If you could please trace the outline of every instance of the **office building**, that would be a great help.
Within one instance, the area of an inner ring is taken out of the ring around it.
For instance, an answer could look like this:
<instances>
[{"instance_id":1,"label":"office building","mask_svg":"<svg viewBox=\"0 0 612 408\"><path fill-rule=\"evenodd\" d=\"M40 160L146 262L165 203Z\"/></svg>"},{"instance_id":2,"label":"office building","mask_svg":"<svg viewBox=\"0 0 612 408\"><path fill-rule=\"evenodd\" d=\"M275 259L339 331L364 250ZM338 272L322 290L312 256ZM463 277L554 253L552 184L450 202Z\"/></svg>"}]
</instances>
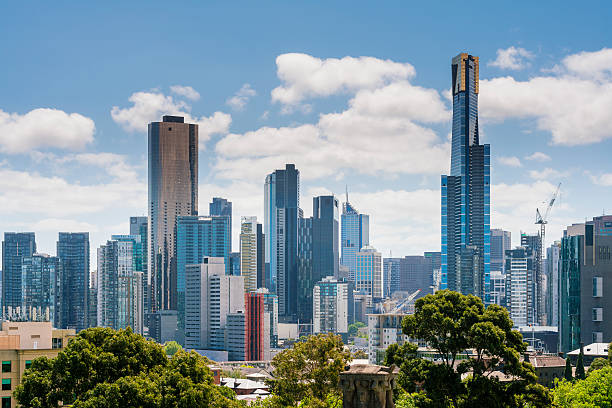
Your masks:
<instances>
[{"instance_id":1,"label":"office building","mask_svg":"<svg viewBox=\"0 0 612 408\"><path fill-rule=\"evenodd\" d=\"M433 284L434 264L435 258L423 256L406 256L400 260L399 290L411 294L418 290L420 291L415 299L425 296L426 294L431 293Z\"/></svg>"},{"instance_id":2,"label":"office building","mask_svg":"<svg viewBox=\"0 0 612 408\"><path fill-rule=\"evenodd\" d=\"M149 223L148 264L151 283L151 310L177 310L177 284L175 250L175 234L177 217L197 215L198 203L198 125L185 123L183 117L173 116L164 116L162 122L151 122L148 127L148 199Z\"/></svg>"},{"instance_id":3,"label":"office building","mask_svg":"<svg viewBox=\"0 0 612 408\"><path fill-rule=\"evenodd\" d=\"M544 268L544 259L542 259L542 242L539 234L533 234L521 233L521 246L531 248L534 253L535 258L533 280L529 282L532 287L528 290L533 294L534 320L534 324L542 325L546 324L545 317L545 305L544 307L545 298L544 293L546 288L543 274Z\"/></svg>"},{"instance_id":4,"label":"office building","mask_svg":"<svg viewBox=\"0 0 612 408\"><path fill-rule=\"evenodd\" d=\"M481 145L479 139L478 112L479 76L479 59L464 52L453 58L451 66L452 78L453 118L452 122L451 163L450 175L442 175L441 180L441 226L441 289L461 290L460 281L462 251L469 246L474 249L466 252L471 259L463 264L470 263L474 258L474 251L478 252L478 273L482 275L476 278L477 288L481 281L483 290L477 293L487 304L490 281L490 148L488 144Z\"/></svg>"},{"instance_id":5,"label":"office building","mask_svg":"<svg viewBox=\"0 0 612 408\"><path fill-rule=\"evenodd\" d=\"M227 314L227 319L225 331L226 337L226 343L224 348L228 353L228 361L243 361L247 360L247 344L246 340L247 328L246 316L241 310L236 312Z\"/></svg>"},{"instance_id":6,"label":"office building","mask_svg":"<svg viewBox=\"0 0 612 408\"><path fill-rule=\"evenodd\" d=\"M349 269L349 279L355 281L356 263L356 254L364 247L369 246L369 215L362 214L349 202L347 193L346 201L343 205L341 220L341 231L340 235L341 243L341 257L340 264Z\"/></svg>"},{"instance_id":7,"label":"office building","mask_svg":"<svg viewBox=\"0 0 612 408\"><path fill-rule=\"evenodd\" d=\"M229 238L229 247L231 252L232 244L231 240L232 232L232 202L231 202L224 198L217 197L213 197L212 201L209 205L209 215L212 216L227 217L228 221L226 225L227 229L227 233L226 233ZM227 269L231 272L231 268Z\"/></svg>"},{"instance_id":8,"label":"office building","mask_svg":"<svg viewBox=\"0 0 612 408\"><path fill-rule=\"evenodd\" d=\"M3 269L2 280L2 300L3 316L6 317L16 312L17 308L20 308L22 300L22 262L24 257L32 256L36 251L35 233L31 232L18 233L14 232L5 232L2 247L2 265Z\"/></svg>"},{"instance_id":9,"label":"office building","mask_svg":"<svg viewBox=\"0 0 612 408\"><path fill-rule=\"evenodd\" d=\"M612 215L603 215L585 223L568 226L564 233L561 243L559 270L559 323L560 351L567 352L580 348L580 344L605 343L612 341L612 327L609 323L612 312L612 280L609 275L612 265Z\"/></svg>"},{"instance_id":10,"label":"office building","mask_svg":"<svg viewBox=\"0 0 612 408\"><path fill-rule=\"evenodd\" d=\"M298 219L300 214L299 203L299 173L294 164L286 164L285 169L275 171L266 177L264 191L264 225L266 260L269 265L268 289L275 292L278 296L279 306L279 316L284 321L291 322L297 320L298 302Z\"/></svg>"},{"instance_id":11,"label":"office building","mask_svg":"<svg viewBox=\"0 0 612 408\"><path fill-rule=\"evenodd\" d=\"M267 288L260 288L255 292L263 295L264 301L264 312L270 317L266 317L266 321L270 320L269 321L269 341L270 348L277 348L278 346L279 319L278 312L278 299L277 295L270 293ZM264 359L270 359L268 355ZM265 345L268 341L264 340Z\"/></svg>"},{"instance_id":12,"label":"office building","mask_svg":"<svg viewBox=\"0 0 612 408\"><path fill-rule=\"evenodd\" d=\"M515 327L529 325L536 325L537 316L535 312L535 306L534 287L533 283L538 257L534 250L530 247L520 247L513 250L506 250L506 264L505 268L506 282L506 307L508 310Z\"/></svg>"},{"instance_id":13,"label":"office building","mask_svg":"<svg viewBox=\"0 0 612 408\"><path fill-rule=\"evenodd\" d=\"M245 341L246 345L245 359L249 361L261 361L266 359L265 356L269 353L271 336L270 335L271 314L266 312L265 303L265 293L260 290L255 292L247 292L245 295L246 317Z\"/></svg>"},{"instance_id":14,"label":"office building","mask_svg":"<svg viewBox=\"0 0 612 408\"><path fill-rule=\"evenodd\" d=\"M224 261L225 274L229 274L229 266L230 244L227 225L230 219L226 216L178 216L177 220L176 245L176 276L178 323L178 332L179 336L184 332L185 312L185 282L186 266L192 264L201 264L204 257L221 257ZM177 341L182 342L180 337Z\"/></svg>"},{"instance_id":15,"label":"office building","mask_svg":"<svg viewBox=\"0 0 612 408\"><path fill-rule=\"evenodd\" d=\"M354 305L352 289L352 282L346 281L339 281L332 276L329 276L316 283L313 289L313 334L326 333L338 334L342 336L344 343L348 342L348 326L350 321L349 315Z\"/></svg>"},{"instance_id":16,"label":"office building","mask_svg":"<svg viewBox=\"0 0 612 408\"><path fill-rule=\"evenodd\" d=\"M500 229L491 229L491 244L490 249L491 253L490 268L491 272L495 271L503 273L505 265L505 251L510 250L511 248L511 232Z\"/></svg>"},{"instance_id":17,"label":"office building","mask_svg":"<svg viewBox=\"0 0 612 408\"><path fill-rule=\"evenodd\" d=\"M300 217L298 221L298 299L309 299L309 302L298 302L298 321L305 323L311 322L312 316L312 294L307 293L311 290L310 285L312 280L313 272L313 251L314 247L313 224L313 217L306 218Z\"/></svg>"},{"instance_id":18,"label":"office building","mask_svg":"<svg viewBox=\"0 0 612 408\"><path fill-rule=\"evenodd\" d=\"M402 345L409 340L407 336L403 334L402 325L402 321L405 316L404 314L367 314L368 340L368 358L370 364L382 364L387 348L392 344L397 344Z\"/></svg>"},{"instance_id":19,"label":"office building","mask_svg":"<svg viewBox=\"0 0 612 408\"><path fill-rule=\"evenodd\" d=\"M559 326L559 265L561 245L561 241L556 241L547 249L546 264L547 269L546 273L547 277L548 291L546 307L547 313L547 323L551 326Z\"/></svg>"},{"instance_id":20,"label":"office building","mask_svg":"<svg viewBox=\"0 0 612 408\"><path fill-rule=\"evenodd\" d=\"M223 257L204 257L200 264L192 264L186 265L185 281L186 285L185 300L185 334L184 343L186 348L193 349L225 350L225 338L228 313L244 312L245 308L244 287L244 280L242 276L225 275L225 266Z\"/></svg>"},{"instance_id":21,"label":"office building","mask_svg":"<svg viewBox=\"0 0 612 408\"><path fill-rule=\"evenodd\" d=\"M137 268L142 267L142 263L137 260L143 256L141 240L141 235L113 235L109 241L98 249L98 265L97 288L98 300L97 309L98 315L97 322L98 326L112 328L116 330L131 327L135 333L142 334L143 330L143 272Z\"/></svg>"},{"instance_id":22,"label":"office building","mask_svg":"<svg viewBox=\"0 0 612 408\"><path fill-rule=\"evenodd\" d=\"M22 303L21 315L28 321L48 321L52 323L54 327L61 327L62 307L62 282L61 278L62 272L61 264L59 258L40 253L36 253L31 256L23 257L22 264Z\"/></svg>"},{"instance_id":23,"label":"office building","mask_svg":"<svg viewBox=\"0 0 612 408\"><path fill-rule=\"evenodd\" d=\"M505 307L506 305L506 274L500 271L491 269L490 278L490 303L499 305Z\"/></svg>"},{"instance_id":24,"label":"office building","mask_svg":"<svg viewBox=\"0 0 612 408\"><path fill-rule=\"evenodd\" d=\"M229 261L230 265L229 270L229 274L235 276L240 276L241 274L241 256L240 252L231 252L229 256ZM264 272L265 270L265 261L264 263Z\"/></svg>"},{"instance_id":25,"label":"office building","mask_svg":"<svg viewBox=\"0 0 612 408\"><path fill-rule=\"evenodd\" d=\"M265 244L262 225L257 222L257 217L241 217L240 248L240 273L244 278L246 292L251 292L266 286L265 283Z\"/></svg>"},{"instance_id":26,"label":"office building","mask_svg":"<svg viewBox=\"0 0 612 408\"><path fill-rule=\"evenodd\" d=\"M401 268L400 266L402 258L383 258L383 264L384 286L387 293L383 293L385 297L392 296L394 292L400 291L400 282Z\"/></svg>"},{"instance_id":27,"label":"office building","mask_svg":"<svg viewBox=\"0 0 612 408\"><path fill-rule=\"evenodd\" d=\"M355 290L358 292L362 291L376 299L381 299L383 296L383 288L384 286L382 270L382 256L376 249L370 246L366 246L356 253L356 263L355 286Z\"/></svg>"},{"instance_id":28,"label":"office building","mask_svg":"<svg viewBox=\"0 0 612 408\"><path fill-rule=\"evenodd\" d=\"M484 292L484 275L481 269L482 265L481 258L481 251L475 246L469 245L461 248L456 266L456 284L457 290L463 294L467 295L469 294L481 297Z\"/></svg>"},{"instance_id":29,"label":"office building","mask_svg":"<svg viewBox=\"0 0 612 408\"><path fill-rule=\"evenodd\" d=\"M137 260L136 270L143 272L143 306L145 314L147 314L151 311L150 304L150 289L151 285L148 267L148 217L144 216L135 216L130 218L130 228L129 235L141 235L142 256Z\"/></svg>"},{"instance_id":30,"label":"office building","mask_svg":"<svg viewBox=\"0 0 612 408\"><path fill-rule=\"evenodd\" d=\"M68 329L75 329L77 332L87 328L89 322L88 301L90 282L90 245L88 232L60 232L57 243L57 255L61 262L62 266L62 292L63 300L62 309L63 313L62 320L62 327Z\"/></svg>"},{"instance_id":31,"label":"office building","mask_svg":"<svg viewBox=\"0 0 612 408\"><path fill-rule=\"evenodd\" d=\"M159 310L150 314L148 320L149 328L149 336L156 340L157 343L163 344L170 341L176 341L177 337L177 322L178 318L176 310Z\"/></svg>"},{"instance_id":32,"label":"office building","mask_svg":"<svg viewBox=\"0 0 612 408\"><path fill-rule=\"evenodd\" d=\"M0 333L0 359L2 363L2 387L0 391L0 407L5 408L18 407L13 394L22 379L25 370L29 368L34 360L40 357L55 358L75 335L75 330L68 330L54 329L51 322L21 322L3 321Z\"/></svg>"}]
</instances>

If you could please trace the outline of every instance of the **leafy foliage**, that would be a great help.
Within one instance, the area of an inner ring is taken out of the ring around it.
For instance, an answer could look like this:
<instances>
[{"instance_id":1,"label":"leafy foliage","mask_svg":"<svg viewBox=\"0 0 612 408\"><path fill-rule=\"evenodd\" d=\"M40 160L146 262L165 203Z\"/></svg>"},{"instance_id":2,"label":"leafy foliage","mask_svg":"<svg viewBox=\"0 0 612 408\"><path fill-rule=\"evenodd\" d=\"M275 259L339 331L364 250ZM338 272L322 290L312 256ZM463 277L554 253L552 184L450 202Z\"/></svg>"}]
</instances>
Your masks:
<instances>
[{"instance_id":1,"label":"leafy foliage","mask_svg":"<svg viewBox=\"0 0 612 408\"><path fill-rule=\"evenodd\" d=\"M595 358L589 367L587 374L588 375L592 374L595 371L601 369L605 367L610 366L610 362L606 359L602 358Z\"/></svg>"},{"instance_id":2,"label":"leafy foliage","mask_svg":"<svg viewBox=\"0 0 612 408\"><path fill-rule=\"evenodd\" d=\"M518 407L526 406L537 407L550 406L551 398L549 391L536 382L537 378L531 365L521 360L521 354L527 349L520 333L512 328L512 322L506 309L494 304L485 308L480 298L470 295L462 295L454 291L442 290L433 295L427 295L416 302L414 315L407 316L403 322L403 332L410 337L423 340L436 350L442 360L440 364L418 358L414 347L404 346L388 350L385 362L400 365L399 385L408 393L423 390L416 398L416 406L470 407L475 406ZM466 349L474 349L475 357L457 360ZM500 372L514 380L502 383L492 372Z\"/></svg>"},{"instance_id":3,"label":"leafy foliage","mask_svg":"<svg viewBox=\"0 0 612 408\"><path fill-rule=\"evenodd\" d=\"M306 341L297 343L292 349L285 350L275 356L272 361L274 379L266 380L270 387L271 392L277 396L282 406L295 406L297 402L311 398L323 400L331 393L340 393L339 385L339 375L344 369L351 356L349 351L345 350L340 336L329 334L321 334L308 337Z\"/></svg>"},{"instance_id":4,"label":"leafy foliage","mask_svg":"<svg viewBox=\"0 0 612 408\"><path fill-rule=\"evenodd\" d=\"M175 341L171 341L164 344L164 350L167 356L173 356L177 351L182 350L182 346L177 342Z\"/></svg>"},{"instance_id":5,"label":"leafy foliage","mask_svg":"<svg viewBox=\"0 0 612 408\"><path fill-rule=\"evenodd\" d=\"M360 328L365 327L365 324L362 322L358 321L354 323L349 325L348 328L348 333L349 337L352 337L357 336L358 332Z\"/></svg>"},{"instance_id":6,"label":"leafy foliage","mask_svg":"<svg viewBox=\"0 0 612 408\"><path fill-rule=\"evenodd\" d=\"M594 371L585 379L572 382L566 380L558 381L553 391L554 403L556 407L582 407L586 408L605 407L612 407L612 367L608 365L600 369Z\"/></svg>"},{"instance_id":7,"label":"leafy foliage","mask_svg":"<svg viewBox=\"0 0 612 408\"><path fill-rule=\"evenodd\" d=\"M574 380L573 379L572 367L570 358L568 356L566 359L566 364L564 372L564 376L565 380L570 381Z\"/></svg>"},{"instance_id":8,"label":"leafy foliage","mask_svg":"<svg viewBox=\"0 0 612 408\"><path fill-rule=\"evenodd\" d=\"M212 376L207 366L207 360L194 352L179 351L169 360L162 347L135 334L129 329L116 331L106 328L94 328L81 331L54 360L43 357L35 359L14 393L21 407L57 407L61 401L64 405L71 404L76 408L117 407L241 407L230 390L214 386Z\"/></svg>"}]
</instances>

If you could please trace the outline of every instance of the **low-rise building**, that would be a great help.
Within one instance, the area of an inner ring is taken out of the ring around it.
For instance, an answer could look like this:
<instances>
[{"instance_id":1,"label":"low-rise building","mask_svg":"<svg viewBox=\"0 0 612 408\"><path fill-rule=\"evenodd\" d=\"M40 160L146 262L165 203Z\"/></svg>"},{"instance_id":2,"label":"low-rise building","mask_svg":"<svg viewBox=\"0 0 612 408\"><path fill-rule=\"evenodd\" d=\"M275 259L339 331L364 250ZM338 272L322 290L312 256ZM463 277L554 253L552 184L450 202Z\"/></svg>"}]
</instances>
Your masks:
<instances>
[{"instance_id":1,"label":"low-rise building","mask_svg":"<svg viewBox=\"0 0 612 408\"><path fill-rule=\"evenodd\" d=\"M382 362L387 348L392 344L403 344L408 340L408 336L404 335L402 331L402 321L405 316L404 314L368 314L368 337L369 341L368 348L368 359L371 364L377 364Z\"/></svg>"},{"instance_id":2,"label":"low-rise building","mask_svg":"<svg viewBox=\"0 0 612 408\"><path fill-rule=\"evenodd\" d=\"M51 322L17 322L3 321L0 333L0 359L2 363L1 377L2 385L0 392L0 408L11 408L17 406L12 394L19 384L24 372L35 358L45 356L53 359L67 344L70 339L75 338L75 329L54 329Z\"/></svg>"}]
</instances>

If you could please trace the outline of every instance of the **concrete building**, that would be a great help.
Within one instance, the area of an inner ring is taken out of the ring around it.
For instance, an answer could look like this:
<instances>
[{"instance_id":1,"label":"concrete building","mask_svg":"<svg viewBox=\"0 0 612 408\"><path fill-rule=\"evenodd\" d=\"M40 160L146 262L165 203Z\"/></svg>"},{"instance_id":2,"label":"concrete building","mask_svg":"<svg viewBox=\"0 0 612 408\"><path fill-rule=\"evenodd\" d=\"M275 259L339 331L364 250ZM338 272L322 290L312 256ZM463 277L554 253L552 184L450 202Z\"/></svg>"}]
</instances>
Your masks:
<instances>
[{"instance_id":1,"label":"concrete building","mask_svg":"<svg viewBox=\"0 0 612 408\"><path fill-rule=\"evenodd\" d=\"M432 257L420 256L406 256L400 260L399 290L410 293L420 290L420 291L416 298L422 297L431 292L431 287L433 286L434 260Z\"/></svg>"},{"instance_id":2,"label":"concrete building","mask_svg":"<svg viewBox=\"0 0 612 408\"><path fill-rule=\"evenodd\" d=\"M225 330L226 338L225 348L228 353L228 361L247 361L247 336L246 338L247 330L246 315L241 311L237 312L227 314L226 321L226 326Z\"/></svg>"},{"instance_id":3,"label":"concrete building","mask_svg":"<svg viewBox=\"0 0 612 408\"><path fill-rule=\"evenodd\" d=\"M183 117L173 116L164 116L161 122L153 122L148 125L148 228L149 234L148 253L148 265L151 278L152 293L151 304L152 311L163 310L177 310L177 283L175 250L177 218L182 216L198 215L198 125L185 123Z\"/></svg>"},{"instance_id":4,"label":"concrete building","mask_svg":"<svg viewBox=\"0 0 612 408\"><path fill-rule=\"evenodd\" d=\"M265 311L265 292L247 292L245 295L246 317L245 324L245 360L252 361L260 361L265 359L265 355L269 354L270 348L270 321L271 315Z\"/></svg>"},{"instance_id":5,"label":"concrete building","mask_svg":"<svg viewBox=\"0 0 612 408\"><path fill-rule=\"evenodd\" d=\"M269 340L270 348L278 348L279 330L278 301L278 297L274 294L269 292L267 288L259 288L255 293L263 294L264 300L264 310L267 315L266 319L269 320ZM266 341L264 339L264 344ZM269 357L264 357L267 359Z\"/></svg>"},{"instance_id":6,"label":"concrete building","mask_svg":"<svg viewBox=\"0 0 612 408\"><path fill-rule=\"evenodd\" d=\"M313 289L313 334L326 333L332 333L341 335L344 342L348 342L348 327L354 304L352 290L352 282L346 281L338 281L333 276L329 276L316 283Z\"/></svg>"},{"instance_id":7,"label":"concrete building","mask_svg":"<svg viewBox=\"0 0 612 408\"><path fill-rule=\"evenodd\" d=\"M559 278L559 317L560 351L567 352L580 348L580 344L605 343L612 341L612 326L609 318L612 313L612 279L609 275L612 265L612 215L604 215L582 224L570 225L565 231L561 243Z\"/></svg>"},{"instance_id":8,"label":"concrete building","mask_svg":"<svg viewBox=\"0 0 612 408\"><path fill-rule=\"evenodd\" d=\"M479 70L479 58L464 52L453 58L451 63L453 111L452 123L451 160L450 175L441 175L441 288L464 292L466 279L457 275L464 270L463 266L477 260L474 270L479 274L472 279L482 290L470 291L483 299L487 304L490 286L490 145L480 144L478 120ZM462 263L462 258L465 254L471 259ZM466 247L473 249L465 253Z\"/></svg>"},{"instance_id":9,"label":"concrete building","mask_svg":"<svg viewBox=\"0 0 612 408\"><path fill-rule=\"evenodd\" d=\"M3 316L7 317L17 312L17 308L21 309L22 297L22 262L24 257L32 256L36 251L35 233L31 232L18 233L14 232L5 232L2 247L2 265L3 269L2 278L2 299Z\"/></svg>"},{"instance_id":10,"label":"concrete building","mask_svg":"<svg viewBox=\"0 0 612 408\"><path fill-rule=\"evenodd\" d=\"M297 321L299 299L298 298L298 221L301 211L299 205L299 173L294 164L286 164L285 169L277 170L266 177L264 188L264 225L266 261L269 266L269 275L266 279L268 289L278 295L279 309L279 316L283 321L290 322Z\"/></svg>"},{"instance_id":11,"label":"concrete building","mask_svg":"<svg viewBox=\"0 0 612 408\"><path fill-rule=\"evenodd\" d=\"M533 323L539 325L546 325L545 317L546 315L545 304L545 288L546 290L544 271L545 261L542 257L542 242L539 233L531 234L521 233L521 247L532 248L535 259L533 266L533 276L530 282L529 292L533 297Z\"/></svg>"},{"instance_id":12,"label":"concrete building","mask_svg":"<svg viewBox=\"0 0 612 408\"><path fill-rule=\"evenodd\" d=\"M242 276L225 275L225 266L223 258L215 257L204 257L202 264L186 265L185 326L185 347L189 349L200 349L225 350L225 333L228 314L240 312L244 312L245 308L244 287L244 281Z\"/></svg>"},{"instance_id":13,"label":"concrete building","mask_svg":"<svg viewBox=\"0 0 612 408\"><path fill-rule=\"evenodd\" d=\"M30 367L31 362L39 357L55 358L75 335L75 330L54 329L51 322L19 322L3 321L0 333L0 361L2 361L2 387L0 391L0 407L9 408L18 406L12 394L19 384L26 369Z\"/></svg>"},{"instance_id":14,"label":"concrete building","mask_svg":"<svg viewBox=\"0 0 612 408\"><path fill-rule=\"evenodd\" d=\"M491 304L496 304L501 306L506 307L506 274L499 270L491 270L490 279L490 300Z\"/></svg>"},{"instance_id":15,"label":"concrete building","mask_svg":"<svg viewBox=\"0 0 612 408\"><path fill-rule=\"evenodd\" d=\"M43 254L36 253L28 257L23 257L22 262L22 287L21 291L22 295L22 300L21 315L28 321L48 321L52 323L54 327L61 327L62 307L62 270L59 258Z\"/></svg>"},{"instance_id":16,"label":"concrete building","mask_svg":"<svg viewBox=\"0 0 612 408\"><path fill-rule=\"evenodd\" d=\"M260 288L266 287L265 282L265 243L262 225L257 222L257 217L241 217L240 248L240 273L244 278L246 292L252 292Z\"/></svg>"},{"instance_id":17,"label":"concrete building","mask_svg":"<svg viewBox=\"0 0 612 408\"><path fill-rule=\"evenodd\" d=\"M368 314L368 358L370 364L378 364L382 363L387 348L392 344L397 344L401 345L408 341L408 337L402 333L402 319L406 316L402 314Z\"/></svg>"},{"instance_id":18,"label":"concrete building","mask_svg":"<svg viewBox=\"0 0 612 408\"><path fill-rule=\"evenodd\" d=\"M513 250L506 251L506 307L515 326L524 326L529 324L536 325L536 321L534 301L534 286L533 284L537 257L532 248L528 247L520 247Z\"/></svg>"},{"instance_id":19,"label":"concrete building","mask_svg":"<svg viewBox=\"0 0 612 408\"><path fill-rule=\"evenodd\" d=\"M392 296L394 292L400 291L401 269L401 258L383 258L383 268L384 290L384 296L388 297Z\"/></svg>"},{"instance_id":20,"label":"concrete building","mask_svg":"<svg viewBox=\"0 0 612 408\"><path fill-rule=\"evenodd\" d=\"M373 298L383 298L383 286L384 288L382 265L382 256L376 249L370 246L366 246L356 253L356 264L355 287L355 291L364 291Z\"/></svg>"},{"instance_id":21,"label":"concrete building","mask_svg":"<svg viewBox=\"0 0 612 408\"><path fill-rule=\"evenodd\" d=\"M505 263L505 251L510 250L511 248L511 232L500 229L491 229L491 272L495 271L499 272L504 273Z\"/></svg>"}]
</instances>

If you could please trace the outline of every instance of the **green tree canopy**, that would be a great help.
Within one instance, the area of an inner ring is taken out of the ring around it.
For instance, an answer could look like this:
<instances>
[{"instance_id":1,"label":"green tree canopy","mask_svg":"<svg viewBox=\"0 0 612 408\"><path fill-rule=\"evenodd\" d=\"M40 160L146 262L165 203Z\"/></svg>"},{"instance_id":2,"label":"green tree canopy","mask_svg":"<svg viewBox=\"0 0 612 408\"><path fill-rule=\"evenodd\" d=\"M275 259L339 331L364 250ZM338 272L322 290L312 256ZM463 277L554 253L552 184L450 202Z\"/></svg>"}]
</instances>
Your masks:
<instances>
[{"instance_id":1,"label":"green tree canopy","mask_svg":"<svg viewBox=\"0 0 612 408\"><path fill-rule=\"evenodd\" d=\"M271 392L277 396L282 406L294 406L300 401L313 398L323 401L332 393L341 393L339 386L339 375L344 369L351 356L349 351L345 350L340 336L329 334L322 334L308 337L306 341L296 343L292 349L285 350L275 356L272 361L274 379L266 380L270 387Z\"/></svg>"},{"instance_id":2,"label":"green tree canopy","mask_svg":"<svg viewBox=\"0 0 612 408\"><path fill-rule=\"evenodd\" d=\"M358 321L354 323L349 325L348 328L348 335L351 337L357 336L359 328L365 327L365 324L362 322Z\"/></svg>"},{"instance_id":3,"label":"green tree canopy","mask_svg":"<svg viewBox=\"0 0 612 408\"><path fill-rule=\"evenodd\" d=\"M565 380L570 381L574 380L573 379L573 375L571 361L569 357L566 358L566 363L564 372L564 376Z\"/></svg>"},{"instance_id":4,"label":"green tree canopy","mask_svg":"<svg viewBox=\"0 0 612 408\"><path fill-rule=\"evenodd\" d=\"M591 364L588 369L587 375L589 375L593 372L595 371L603 368L610 365L610 363L607 359L601 358L595 358Z\"/></svg>"},{"instance_id":5,"label":"green tree canopy","mask_svg":"<svg viewBox=\"0 0 612 408\"><path fill-rule=\"evenodd\" d=\"M612 407L612 367L608 365L589 374L585 379L572 382L566 380L558 381L553 391L554 401L554 406L562 408L566 407L571 408L578 407L589 408Z\"/></svg>"},{"instance_id":6,"label":"green tree canopy","mask_svg":"<svg viewBox=\"0 0 612 408\"><path fill-rule=\"evenodd\" d=\"M521 355L527 349L520 333L512 328L513 324L506 309L494 304L485 308L480 298L447 290L442 290L419 299L415 304L415 313L406 317L403 322L403 332L410 337L427 342L436 351L442 360L440 364L414 357L407 350L402 353L395 352L388 362L397 364L396 357L404 355L398 382L407 392L414 392L417 384L424 388L425 396L433 406L469 407L476 406L520 407L525 406L550 406L551 398L547 389L537 383L537 379L532 365L521 360ZM513 381L503 382L490 374L495 371L500 372L510 377ZM458 357L468 349L473 350L474 356L458 361Z\"/></svg>"},{"instance_id":7,"label":"green tree canopy","mask_svg":"<svg viewBox=\"0 0 612 408\"><path fill-rule=\"evenodd\" d=\"M58 407L60 402L79 407L240 407L231 390L214 386L212 376L207 366L207 360L196 353L178 352L169 360L161 346L133 333L130 329L116 331L108 328L94 328L81 331L54 360L43 357L34 360L14 393L21 407Z\"/></svg>"},{"instance_id":8,"label":"green tree canopy","mask_svg":"<svg viewBox=\"0 0 612 408\"><path fill-rule=\"evenodd\" d=\"M581 380L585 379L586 375L585 374L584 361L583 346L581 345L579 354L577 359L575 376L577 380L578 379Z\"/></svg>"},{"instance_id":9,"label":"green tree canopy","mask_svg":"<svg viewBox=\"0 0 612 408\"><path fill-rule=\"evenodd\" d=\"M182 346L177 342L175 341L170 341L164 344L164 352L169 356L173 356L177 351L182 350Z\"/></svg>"}]
</instances>

